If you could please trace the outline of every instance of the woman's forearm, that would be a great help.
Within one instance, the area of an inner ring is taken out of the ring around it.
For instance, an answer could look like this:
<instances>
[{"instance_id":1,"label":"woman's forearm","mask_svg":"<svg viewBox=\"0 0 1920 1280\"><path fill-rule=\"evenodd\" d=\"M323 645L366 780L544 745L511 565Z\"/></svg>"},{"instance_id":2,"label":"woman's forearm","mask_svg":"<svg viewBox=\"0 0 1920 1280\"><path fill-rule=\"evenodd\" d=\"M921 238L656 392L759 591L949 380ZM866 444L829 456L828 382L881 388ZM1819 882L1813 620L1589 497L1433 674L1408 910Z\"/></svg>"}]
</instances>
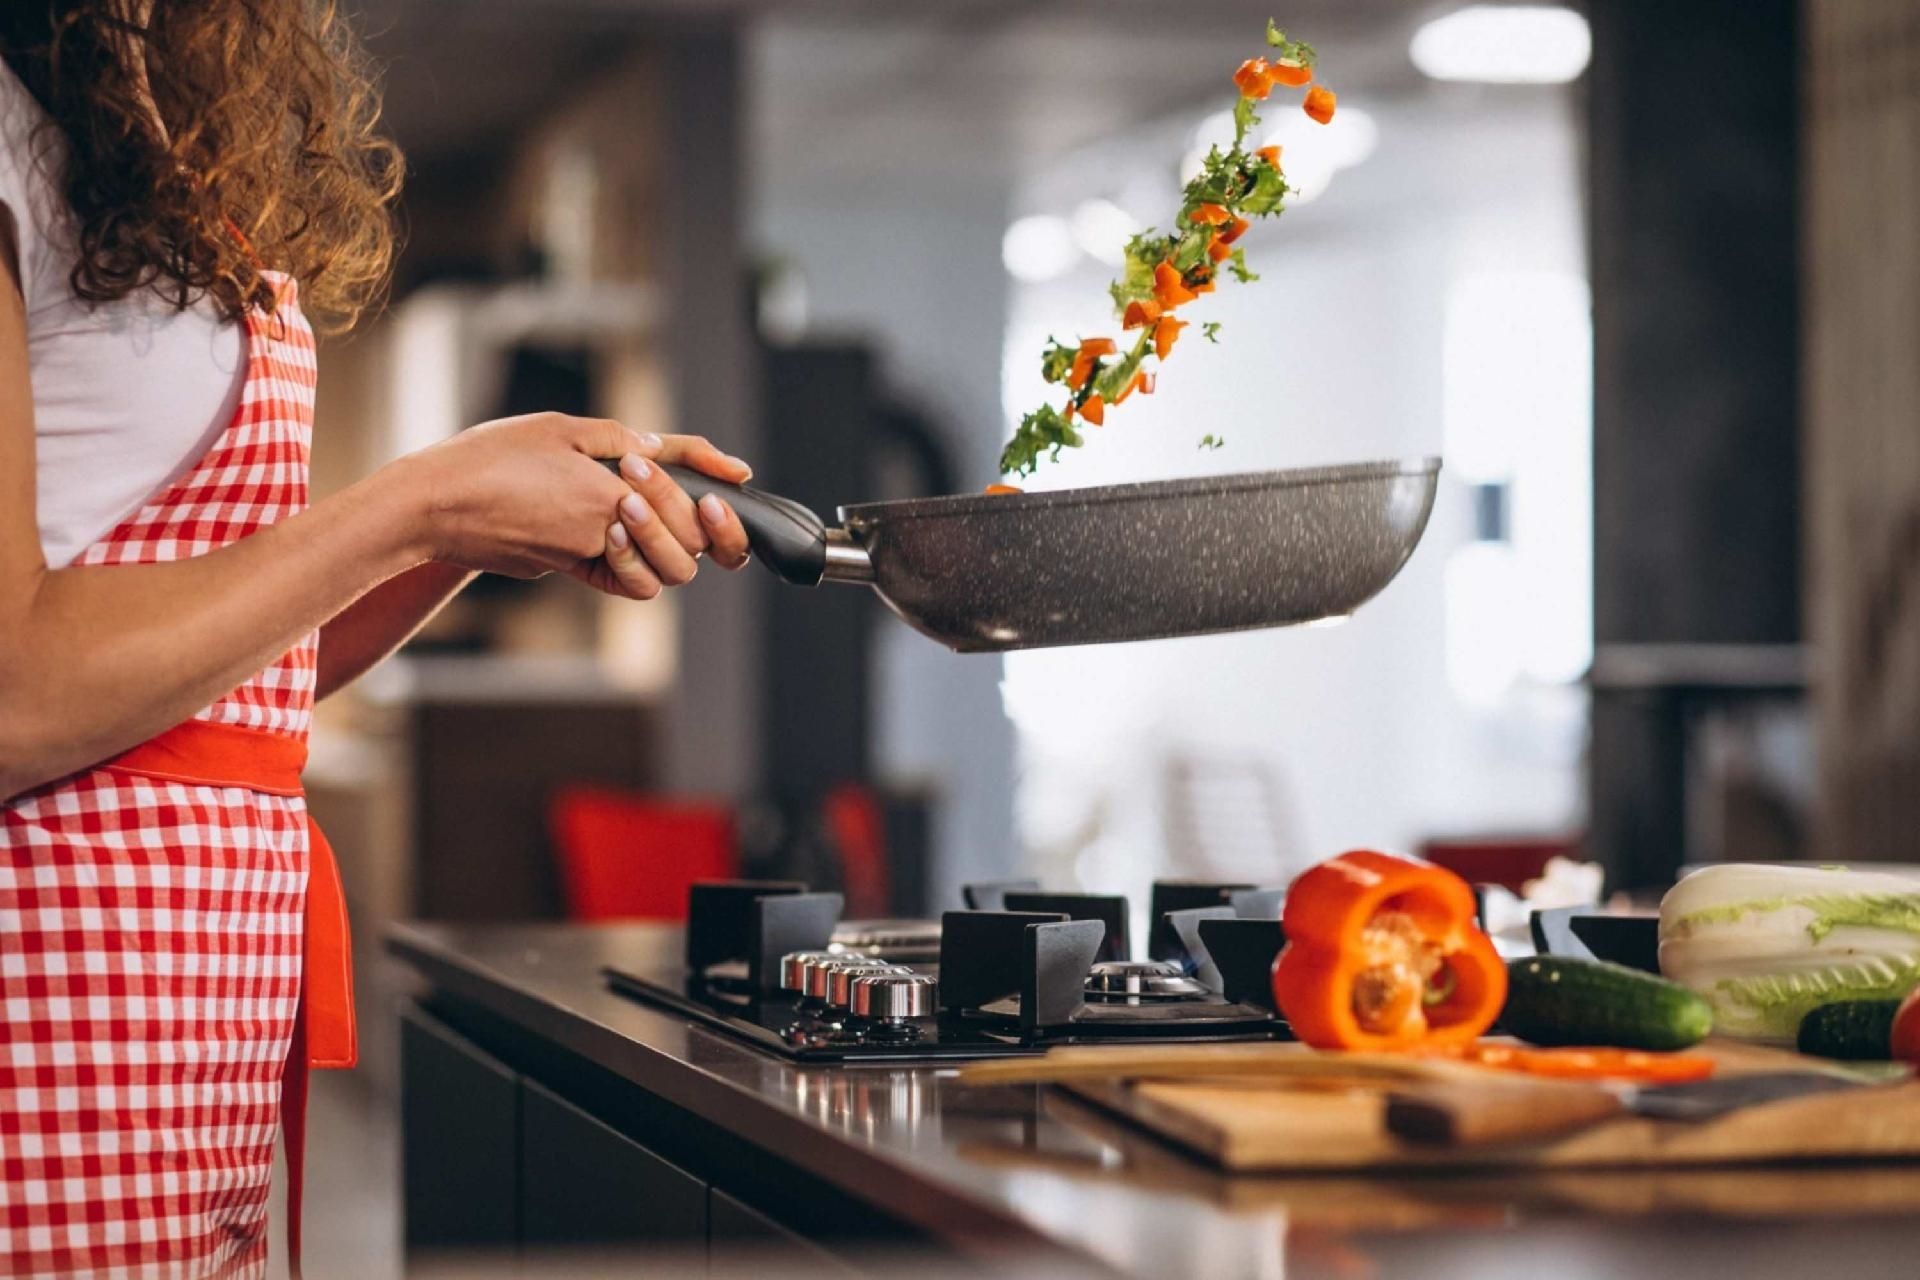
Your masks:
<instances>
[{"instance_id":1,"label":"woman's forearm","mask_svg":"<svg viewBox=\"0 0 1920 1280\"><path fill-rule=\"evenodd\" d=\"M207 555L153 564L38 569L0 587L0 801L125 750L187 718L261 669L372 588L427 558L427 498L404 460L297 515Z\"/></svg>"},{"instance_id":2,"label":"woman's forearm","mask_svg":"<svg viewBox=\"0 0 1920 1280\"><path fill-rule=\"evenodd\" d=\"M451 563L426 563L415 567L373 588L323 627L318 662L317 697L324 698L346 686L404 643L475 575Z\"/></svg>"}]
</instances>

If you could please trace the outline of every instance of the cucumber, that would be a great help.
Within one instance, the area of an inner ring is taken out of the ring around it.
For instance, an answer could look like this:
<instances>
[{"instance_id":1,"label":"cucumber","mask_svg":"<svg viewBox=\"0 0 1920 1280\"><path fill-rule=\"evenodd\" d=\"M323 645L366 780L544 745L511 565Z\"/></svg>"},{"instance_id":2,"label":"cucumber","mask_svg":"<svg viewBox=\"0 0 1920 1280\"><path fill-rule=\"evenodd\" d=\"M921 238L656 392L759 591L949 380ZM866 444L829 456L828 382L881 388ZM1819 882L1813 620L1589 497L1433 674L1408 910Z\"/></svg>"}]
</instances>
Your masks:
<instances>
[{"instance_id":1,"label":"cucumber","mask_svg":"<svg viewBox=\"0 0 1920 1280\"><path fill-rule=\"evenodd\" d=\"M1508 965L1509 991L1500 1028L1519 1038L1541 1046L1600 1046L1659 1051L1684 1049L1702 1040L1712 1028L1712 1008L1701 996L1675 983L1644 972L1611 963L1562 957L1542 956L1511 961Z\"/></svg>"},{"instance_id":2,"label":"cucumber","mask_svg":"<svg viewBox=\"0 0 1920 1280\"><path fill-rule=\"evenodd\" d=\"M1888 1060L1891 1056L1891 1028L1901 1000L1872 1000L1840 1001L1816 1007L1803 1018L1798 1029L1797 1048L1803 1054L1845 1060Z\"/></svg>"}]
</instances>

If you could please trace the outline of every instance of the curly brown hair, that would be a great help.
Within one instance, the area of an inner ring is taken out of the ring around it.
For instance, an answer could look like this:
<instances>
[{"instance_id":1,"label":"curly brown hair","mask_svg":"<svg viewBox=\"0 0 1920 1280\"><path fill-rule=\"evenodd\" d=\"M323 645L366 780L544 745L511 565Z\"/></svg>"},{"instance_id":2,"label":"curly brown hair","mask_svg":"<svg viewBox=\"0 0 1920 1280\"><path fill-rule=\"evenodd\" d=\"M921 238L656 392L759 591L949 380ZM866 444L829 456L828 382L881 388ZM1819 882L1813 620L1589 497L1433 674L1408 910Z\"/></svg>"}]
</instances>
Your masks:
<instances>
[{"instance_id":1,"label":"curly brown hair","mask_svg":"<svg viewBox=\"0 0 1920 1280\"><path fill-rule=\"evenodd\" d=\"M332 0L5 0L0 5L0 54L46 111L61 138L57 179L75 216L77 259L70 278L77 297L102 303L148 288L181 309L209 296L226 319L238 319L252 307L273 311L276 298L263 270L286 272L300 282L303 304L323 330L345 330L384 295L395 247L393 208L404 170L400 153L379 131L379 91L362 49Z\"/></svg>"}]
</instances>

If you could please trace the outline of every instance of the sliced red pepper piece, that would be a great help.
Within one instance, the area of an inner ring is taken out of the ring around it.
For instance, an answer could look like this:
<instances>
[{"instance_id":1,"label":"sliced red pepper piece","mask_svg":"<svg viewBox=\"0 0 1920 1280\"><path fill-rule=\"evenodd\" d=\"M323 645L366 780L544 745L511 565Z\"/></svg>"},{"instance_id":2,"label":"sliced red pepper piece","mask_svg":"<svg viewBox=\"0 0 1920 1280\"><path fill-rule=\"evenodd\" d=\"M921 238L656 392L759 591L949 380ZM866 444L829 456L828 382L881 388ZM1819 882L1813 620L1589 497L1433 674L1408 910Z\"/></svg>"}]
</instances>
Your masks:
<instances>
[{"instance_id":1,"label":"sliced red pepper piece","mask_svg":"<svg viewBox=\"0 0 1920 1280\"><path fill-rule=\"evenodd\" d=\"M1172 350L1181 330L1189 323L1170 316L1163 316L1156 324L1154 330L1154 346L1156 357L1164 361Z\"/></svg>"},{"instance_id":2,"label":"sliced red pepper piece","mask_svg":"<svg viewBox=\"0 0 1920 1280\"><path fill-rule=\"evenodd\" d=\"M1267 73L1269 78L1273 83L1288 87L1297 87L1308 84L1313 78L1313 68L1300 63L1282 59L1268 64Z\"/></svg>"},{"instance_id":3,"label":"sliced red pepper piece","mask_svg":"<svg viewBox=\"0 0 1920 1280\"><path fill-rule=\"evenodd\" d=\"M1493 1043L1475 1043L1444 1051L1446 1055L1482 1066L1556 1079L1613 1080L1652 1084L1679 1083L1705 1079L1714 1074L1718 1065L1712 1057L1695 1053L1658 1053L1609 1047L1565 1047L1543 1048Z\"/></svg>"},{"instance_id":4,"label":"sliced red pepper piece","mask_svg":"<svg viewBox=\"0 0 1920 1280\"><path fill-rule=\"evenodd\" d=\"M1287 942L1272 971L1275 1000L1300 1040L1317 1048L1386 1050L1471 1043L1492 1026L1507 998L1507 971L1489 939L1478 929L1473 891L1458 875L1429 863L1369 850L1347 852L1307 870L1289 888L1283 920Z\"/></svg>"},{"instance_id":5,"label":"sliced red pepper piece","mask_svg":"<svg viewBox=\"0 0 1920 1280\"><path fill-rule=\"evenodd\" d=\"M1123 328L1127 330L1142 328L1158 320L1162 313L1162 308L1157 301L1150 299L1130 301L1126 306L1123 316Z\"/></svg>"},{"instance_id":6,"label":"sliced red pepper piece","mask_svg":"<svg viewBox=\"0 0 1920 1280\"><path fill-rule=\"evenodd\" d=\"M1112 402L1116 407L1137 391L1145 396L1153 393L1154 377L1142 371L1136 371L1131 380L1114 398Z\"/></svg>"},{"instance_id":7,"label":"sliced red pepper piece","mask_svg":"<svg viewBox=\"0 0 1920 1280\"><path fill-rule=\"evenodd\" d=\"M1084 350L1077 353L1065 378L1066 385L1076 391L1085 385L1093 373L1097 360L1097 356Z\"/></svg>"},{"instance_id":8,"label":"sliced red pepper piece","mask_svg":"<svg viewBox=\"0 0 1920 1280\"><path fill-rule=\"evenodd\" d=\"M1084 356L1090 354L1095 356L1114 354L1117 349L1113 339L1101 337L1082 340L1077 349L1077 355Z\"/></svg>"},{"instance_id":9,"label":"sliced red pepper piece","mask_svg":"<svg viewBox=\"0 0 1920 1280\"><path fill-rule=\"evenodd\" d=\"M1209 243L1207 250L1207 254L1210 260L1216 263L1220 262L1229 257L1233 251L1230 245L1217 238Z\"/></svg>"},{"instance_id":10,"label":"sliced red pepper piece","mask_svg":"<svg viewBox=\"0 0 1920 1280\"><path fill-rule=\"evenodd\" d=\"M1081 407L1081 415L1087 421L1097 426L1104 425L1104 417L1105 403L1100 393L1096 392L1091 395Z\"/></svg>"},{"instance_id":11,"label":"sliced red pepper piece","mask_svg":"<svg viewBox=\"0 0 1920 1280\"><path fill-rule=\"evenodd\" d=\"M1323 125L1329 123L1335 114L1337 98L1334 92L1320 85L1314 85L1308 92L1303 103L1303 109L1308 116Z\"/></svg>"},{"instance_id":12,"label":"sliced red pepper piece","mask_svg":"<svg viewBox=\"0 0 1920 1280\"><path fill-rule=\"evenodd\" d=\"M1272 88L1272 80L1269 74L1269 65L1265 59L1256 57L1243 62L1233 75L1233 81L1244 97L1261 101L1268 97Z\"/></svg>"},{"instance_id":13,"label":"sliced red pepper piece","mask_svg":"<svg viewBox=\"0 0 1920 1280\"><path fill-rule=\"evenodd\" d=\"M1228 225L1220 229L1216 234L1216 243L1231 245L1238 241L1250 227L1249 220L1241 216L1236 216Z\"/></svg>"},{"instance_id":14,"label":"sliced red pepper piece","mask_svg":"<svg viewBox=\"0 0 1920 1280\"><path fill-rule=\"evenodd\" d=\"M1218 226L1226 223L1234 216L1224 206L1211 202L1199 204L1188 216L1189 221L1197 225L1207 225Z\"/></svg>"},{"instance_id":15,"label":"sliced red pepper piece","mask_svg":"<svg viewBox=\"0 0 1920 1280\"><path fill-rule=\"evenodd\" d=\"M1154 275L1155 281L1154 289L1156 299L1164 311L1194 300L1197 295L1186 286L1179 273L1170 262L1163 261L1156 266Z\"/></svg>"}]
</instances>

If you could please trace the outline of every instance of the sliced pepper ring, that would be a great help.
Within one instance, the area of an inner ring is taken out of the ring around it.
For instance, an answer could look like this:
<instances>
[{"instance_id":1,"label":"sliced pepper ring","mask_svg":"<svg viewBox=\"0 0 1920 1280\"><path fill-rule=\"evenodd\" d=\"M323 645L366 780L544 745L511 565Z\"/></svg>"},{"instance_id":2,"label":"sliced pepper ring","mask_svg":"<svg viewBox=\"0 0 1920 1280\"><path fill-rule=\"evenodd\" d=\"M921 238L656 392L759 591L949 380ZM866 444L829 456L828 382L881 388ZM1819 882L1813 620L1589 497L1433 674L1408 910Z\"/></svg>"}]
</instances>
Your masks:
<instances>
[{"instance_id":1,"label":"sliced pepper ring","mask_svg":"<svg viewBox=\"0 0 1920 1280\"><path fill-rule=\"evenodd\" d=\"M1369 850L1341 854L1306 871L1289 889L1282 922L1287 942L1273 968L1275 1001L1301 1041L1315 1047L1385 1051L1421 1045L1465 1044L1481 1036L1497 1018L1508 993L1506 969L1492 943L1476 925L1476 902L1469 886L1454 873L1425 862ZM1362 944L1362 935L1384 911L1404 916L1438 952L1451 977L1451 989L1424 1009L1424 1017L1384 1033L1364 1027L1354 1009L1354 990L1362 974L1376 963Z\"/></svg>"}]
</instances>

